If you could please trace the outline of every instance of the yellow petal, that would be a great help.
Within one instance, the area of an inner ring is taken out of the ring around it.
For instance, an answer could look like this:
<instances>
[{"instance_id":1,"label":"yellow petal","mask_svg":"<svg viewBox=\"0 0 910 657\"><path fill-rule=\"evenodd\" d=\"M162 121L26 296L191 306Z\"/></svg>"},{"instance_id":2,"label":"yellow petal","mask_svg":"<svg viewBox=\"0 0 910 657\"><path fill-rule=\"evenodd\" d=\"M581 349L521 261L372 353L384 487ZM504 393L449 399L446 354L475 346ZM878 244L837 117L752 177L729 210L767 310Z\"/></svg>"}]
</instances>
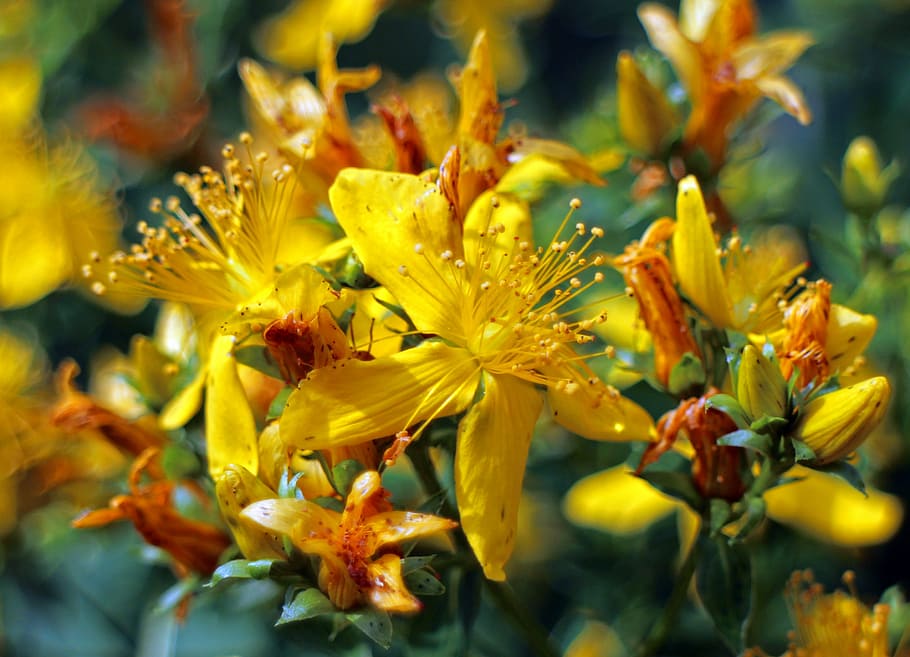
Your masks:
<instances>
[{"instance_id":1,"label":"yellow petal","mask_svg":"<svg viewBox=\"0 0 910 657\"><path fill-rule=\"evenodd\" d=\"M669 59L681 82L686 89L692 101L696 102L702 93L701 84L701 57L696 46L681 32L675 16L670 10L660 4L646 3L639 6L638 15L647 33L652 45Z\"/></svg>"},{"instance_id":2,"label":"yellow petal","mask_svg":"<svg viewBox=\"0 0 910 657\"><path fill-rule=\"evenodd\" d=\"M457 131L460 136L469 137L485 144L494 144L502 121L502 114L499 108L495 77L490 49L490 42L486 31L482 30L477 33L470 51L467 62L459 78L459 96L461 103L461 109Z\"/></svg>"},{"instance_id":3,"label":"yellow petal","mask_svg":"<svg viewBox=\"0 0 910 657\"><path fill-rule=\"evenodd\" d=\"M319 41L324 33L331 33L338 42L355 42L365 37L372 29L378 15L386 4L385 0L299 0L291 5L281 14L272 18L265 23L259 36L260 47L269 58L292 68L311 69L316 66Z\"/></svg>"},{"instance_id":4,"label":"yellow petal","mask_svg":"<svg viewBox=\"0 0 910 657\"><path fill-rule=\"evenodd\" d=\"M237 364L232 353L234 341L232 336L220 336L215 340L209 359L209 366L206 381L205 415L206 419L206 441L209 472L216 479L229 464L236 464L252 472L258 472L258 456L255 421L237 371Z\"/></svg>"},{"instance_id":5,"label":"yellow petal","mask_svg":"<svg viewBox=\"0 0 910 657\"><path fill-rule=\"evenodd\" d=\"M229 465L215 481L215 492L222 517L227 524L243 556L248 559L286 558L281 542L271 531L264 531L260 528L241 521L240 513L253 502L275 497L275 492L242 466Z\"/></svg>"},{"instance_id":6,"label":"yellow petal","mask_svg":"<svg viewBox=\"0 0 910 657\"><path fill-rule=\"evenodd\" d=\"M563 657L618 657L626 654L625 648L616 632L607 625L596 621L586 621L581 631L566 649Z\"/></svg>"},{"instance_id":7,"label":"yellow petal","mask_svg":"<svg viewBox=\"0 0 910 657\"><path fill-rule=\"evenodd\" d=\"M28 57L9 57L0 62L0 131L4 136L23 132L36 112L41 90L42 79L40 67L36 61Z\"/></svg>"},{"instance_id":8,"label":"yellow petal","mask_svg":"<svg viewBox=\"0 0 910 657\"><path fill-rule=\"evenodd\" d=\"M611 441L650 441L654 439L655 431L652 417L637 404L605 386L602 382L598 381L593 384L580 384L578 389L571 392L551 386L548 389L548 401L555 420L569 431L589 439Z\"/></svg>"},{"instance_id":9,"label":"yellow petal","mask_svg":"<svg viewBox=\"0 0 910 657\"><path fill-rule=\"evenodd\" d=\"M563 142L532 137L523 136L515 140L514 150L509 157L509 162L514 162L513 169L529 158L534 157L540 162L546 162L557 169L545 168L537 164L536 176L549 175L551 178L538 178L544 182L571 182L582 181L598 186L603 186L607 183L598 175L598 170L588 158L574 148ZM528 181L531 176L523 171L520 175ZM528 196L525 200L534 201L535 196ZM502 189L501 185L497 183L497 189ZM504 178L508 177L508 172Z\"/></svg>"},{"instance_id":10,"label":"yellow petal","mask_svg":"<svg viewBox=\"0 0 910 657\"><path fill-rule=\"evenodd\" d=\"M677 199L677 222L672 241L672 260L682 293L704 312L718 328L731 326L730 301L717 251L717 246L701 192L695 177L690 175L680 180Z\"/></svg>"},{"instance_id":11,"label":"yellow petal","mask_svg":"<svg viewBox=\"0 0 910 657\"><path fill-rule=\"evenodd\" d=\"M404 308L418 329L446 336L459 335L461 330L461 302L463 295L457 293L458 284L447 263L439 256L447 250L455 258L463 257L461 227L444 196L436 191L436 186L411 175L345 168L338 176L330 191L331 204L337 218L350 239L367 272L386 287Z\"/></svg>"},{"instance_id":12,"label":"yellow petal","mask_svg":"<svg viewBox=\"0 0 910 657\"><path fill-rule=\"evenodd\" d=\"M641 478L635 476L628 466L622 465L585 477L577 482L570 488L563 501L563 512L573 524L625 535L641 532L673 511L681 507L681 503L658 491Z\"/></svg>"},{"instance_id":13,"label":"yellow petal","mask_svg":"<svg viewBox=\"0 0 910 657\"><path fill-rule=\"evenodd\" d=\"M785 111L793 116L803 125L808 125L812 120L811 112L802 93L790 79L782 76L766 75L756 81L756 85L764 95L779 104Z\"/></svg>"},{"instance_id":14,"label":"yellow petal","mask_svg":"<svg viewBox=\"0 0 910 657\"><path fill-rule=\"evenodd\" d=\"M763 36L759 39L752 39L738 45L732 59L738 80L756 80L767 75L774 75L790 68L793 64L814 41L808 33L796 31L780 31Z\"/></svg>"},{"instance_id":15,"label":"yellow petal","mask_svg":"<svg viewBox=\"0 0 910 657\"><path fill-rule=\"evenodd\" d=\"M313 503L306 500L287 498L273 498L256 501L244 507L239 515L246 522L279 535L290 536L297 524L312 516L314 512L313 506L320 508ZM338 520L333 518L332 525L337 525Z\"/></svg>"},{"instance_id":16,"label":"yellow petal","mask_svg":"<svg viewBox=\"0 0 910 657\"><path fill-rule=\"evenodd\" d=\"M11 308L31 304L55 289L69 278L71 267L71 256L63 221L55 205L45 207L31 207L11 217L6 217L0 225L0 308Z\"/></svg>"},{"instance_id":17,"label":"yellow petal","mask_svg":"<svg viewBox=\"0 0 910 657\"><path fill-rule=\"evenodd\" d=\"M280 425L282 440L287 444L306 449L316 449L355 444L368 440L393 435L431 416L441 417L463 411L470 402L479 380L477 366L467 350L450 347L440 342L426 342L416 347L385 358L369 361L343 360L330 367L314 370L289 397Z\"/></svg>"},{"instance_id":18,"label":"yellow petal","mask_svg":"<svg viewBox=\"0 0 910 657\"><path fill-rule=\"evenodd\" d=\"M847 368L853 365L855 358L862 354L870 342L877 329L877 320L874 315L858 313L847 307L837 304L832 304L827 327L827 336L825 346L825 350L832 372L837 371L843 372Z\"/></svg>"},{"instance_id":19,"label":"yellow petal","mask_svg":"<svg viewBox=\"0 0 910 657\"><path fill-rule=\"evenodd\" d=\"M403 580L401 566L401 560L396 554L387 554L367 564L368 597L371 604L377 608L392 613L411 613L419 611L422 607L421 602L408 591Z\"/></svg>"},{"instance_id":20,"label":"yellow petal","mask_svg":"<svg viewBox=\"0 0 910 657\"><path fill-rule=\"evenodd\" d=\"M193 418L202 406L202 399L207 377L207 368L202 367L191 382L177 393L163 408L158 418L158 425L165 430L173 430L182 427Z\"/></svg>"},{"instance_id":21,"label":"yellow petal","mask_svg":"<svg viewBox=\"0 0 910 657\"><path fill-rule=\"evenodd\" d=\"M845 547L861 547L882 543L891 538L901 525L903 514L902 503L898 498L874 489L868 489L868 499L841 479L798 466L789 471L788 475L806 477L802 480L771 489L765 495L769 517L828 542Z\"/></svg>"},{"instance_id":22,"label":"yellow petal","mask_svg":"<svg viewBox=\"0 0 910 657\"><path fill-rule=\"evenodd\" d=\"M518 378L509 376L493 376L484 372L484 395L468 412L459 425L455 458L455 477L456 493L463 529L487 578L500 581L505 579L504 567L512 553L515 541L523 477L532 433L542 406L541 396L534 386Z\"/></svg>"},{"instance_id":23,"label":"yellow petal","mask_svg":"<svg viewBox=\"0 0 910 657\"><path fill-rule=\"evenodd\" d=\"M395 544L445 531L456 527L457 523L447 518L433 515L406 511L390 511L371 516L365 524L372 528L377 550L383 546Z\"/></svg>"},{"instance_id":24,"label":"yellow petal","mask_svg":"<svg viewBox=\"0 0 910 657\"><path fill-rule=\"evenodd\" d=\"M621 135L627 144L637 151L654 156L659 155L669 134L678 123L678 118L664 93L653 85L638 66L633 56L627 52L620 52L617 62L617 109Z\"/></svg>"}]
</instances>

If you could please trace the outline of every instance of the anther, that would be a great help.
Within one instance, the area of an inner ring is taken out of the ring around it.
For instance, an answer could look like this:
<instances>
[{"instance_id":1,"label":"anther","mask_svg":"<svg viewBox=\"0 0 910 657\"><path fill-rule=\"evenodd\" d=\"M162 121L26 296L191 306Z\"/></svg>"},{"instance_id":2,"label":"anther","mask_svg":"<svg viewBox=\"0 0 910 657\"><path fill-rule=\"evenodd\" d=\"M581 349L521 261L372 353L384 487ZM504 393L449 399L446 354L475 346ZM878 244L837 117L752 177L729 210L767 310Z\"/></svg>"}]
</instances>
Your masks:
<instances>
[{"instance_id":1,"label":"anther","mask_svg":"<svg viewBox=\"0 0 910 657\"><path fill-rule=\"evenodd\" d=\"M579 209L582 205L582 201L578 198L577 197L571 199L569 204L572 209L575 210Z\"/></svg>"}]
</instances>

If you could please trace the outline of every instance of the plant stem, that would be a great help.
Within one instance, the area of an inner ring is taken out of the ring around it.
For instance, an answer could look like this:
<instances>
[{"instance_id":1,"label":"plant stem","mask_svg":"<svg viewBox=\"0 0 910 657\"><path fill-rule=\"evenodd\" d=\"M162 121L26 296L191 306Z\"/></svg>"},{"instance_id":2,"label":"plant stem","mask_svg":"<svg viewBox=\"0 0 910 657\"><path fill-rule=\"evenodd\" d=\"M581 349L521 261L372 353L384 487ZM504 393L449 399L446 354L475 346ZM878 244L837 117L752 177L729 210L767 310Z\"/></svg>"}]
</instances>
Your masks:
<instances>
[{"instance_id":1,"label":"plant stem","mask_svg":"<svg viewBox=\"0 0 910 657\"><path fill-rule=\"evenodd\" d=\"M545 629L529 612L508 583L485 580L488 591L500 610L507 614L517 628L521 630L532 651L539 657L560 657L560 653L550 641L549 634Z\"/></svg>"},{"instance_id":2,"label":"plant stem","mask_svg":"<svg viewBox=\"0 0 910 657\"><path fill-rule=\"evenodd\" d=\"M655 623L636 652L636 657L649 657L655 653L664 642L667 635L677 619L688 590L690 582L694 574L699 556L699 541L696 537L676 577L671 595L664 608L662 615Z\"/></svg>"},{"instance_id":3,"label":"plant stem","mask_svg":"<svg viewBox=\"0 0 910 657\"><path fill-rule=\"evenodd\" d=\"M550 642L548 631L533 617L511 587L505 582L500 582L484 579L486 585L491 597L497 606L522 633L529 646L537 657L560 657L560 653ZM407 453L424 490L428 497L440 499L440 514L453 519L459 519L458 511L451 502L446 491L441 484L427 450L418 445L411 447ZM469 568L479 569L479 565L463 531L459 526L455 534L458 551L469 559Z\"/></svg>"}]
</instances>

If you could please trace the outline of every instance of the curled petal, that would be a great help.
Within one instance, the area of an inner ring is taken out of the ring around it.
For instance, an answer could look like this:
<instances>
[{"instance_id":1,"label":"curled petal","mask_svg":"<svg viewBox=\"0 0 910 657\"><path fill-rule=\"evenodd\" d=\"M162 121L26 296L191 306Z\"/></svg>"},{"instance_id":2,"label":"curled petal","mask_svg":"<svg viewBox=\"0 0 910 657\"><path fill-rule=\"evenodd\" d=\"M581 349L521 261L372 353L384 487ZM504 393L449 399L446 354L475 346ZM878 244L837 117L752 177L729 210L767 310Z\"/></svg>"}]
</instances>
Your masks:
<instances>
[{"instance_id":1,"label":"curled petal","mask_svg":"<svg viewBox=\"0 0 910 657\"><path fill-rule=\"evenodd\" d=\"M812 120L812 114L801 91L790 79L783 76L767 75L756 80L756 84L763 94L778 103L785 111L793 116L803 125L808 125Z\"/></svg>"}]
</instances>

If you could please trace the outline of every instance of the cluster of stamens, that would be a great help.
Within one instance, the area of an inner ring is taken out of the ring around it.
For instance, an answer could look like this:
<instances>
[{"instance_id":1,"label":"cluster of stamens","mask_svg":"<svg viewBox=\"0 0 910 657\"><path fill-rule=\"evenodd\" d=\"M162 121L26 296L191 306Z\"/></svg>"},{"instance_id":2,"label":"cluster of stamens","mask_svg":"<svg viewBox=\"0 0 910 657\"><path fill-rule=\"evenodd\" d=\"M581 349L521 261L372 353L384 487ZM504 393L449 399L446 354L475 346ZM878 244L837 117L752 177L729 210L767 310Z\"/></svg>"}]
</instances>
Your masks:
<instances>
[{"instance_id":1,"label":"cluster of stamens","mask_svg":"<svg viewBox=\"0 0 910 657\"><path fill-rule=\"evenodd\" d=\"M197 174L178 173L173 180L189 197L198 212L188 213L176 196L150 201L150 212L161 217L158 227L141 220L137 226L142 243L132 245L128 252L118 251L105 259L96 252L90 255L91 262L83 266L83 276L95 279L91 287L96 294L104 294L110 284L125 293L202 305L232 307L254 293L276 273L279 244L288 220L288 207L294 188L293 169L287 163L270 173L274 185L267 184L265 165L269 156L265 153L252 154L252 138L246 133L240 136L249 164L241 162L230 143L223 148L224 173L202 166Z\"/></svg>"}]
</instances>

